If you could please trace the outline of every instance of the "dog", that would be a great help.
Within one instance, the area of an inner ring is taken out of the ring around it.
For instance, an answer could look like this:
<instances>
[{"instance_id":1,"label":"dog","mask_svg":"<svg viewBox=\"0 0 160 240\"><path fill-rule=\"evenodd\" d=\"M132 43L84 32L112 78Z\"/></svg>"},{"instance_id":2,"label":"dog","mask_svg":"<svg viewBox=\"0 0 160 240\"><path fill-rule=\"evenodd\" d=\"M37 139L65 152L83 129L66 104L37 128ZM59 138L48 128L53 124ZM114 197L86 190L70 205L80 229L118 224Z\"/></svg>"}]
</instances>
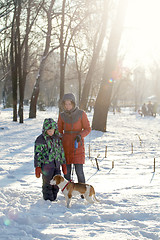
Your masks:
<instances>
[{"instance_id":1,"label":"dog","mask_svg":"<svg viewBox=\"0 0 160 240\"><path fill-rule=\"evenodd\" d=\"M78 183L74 183L70 181L67 181L63 176L59 175L55 175L51 181L50 182L51 185L56 185L60 188L64 195L65 196L67 208L69 208L71 204L71 199L73 195L78 194L83 195L86 200L90 203L94 203L95 201L99 202L95 195L95 191L93 187L94 186L88 185L90 184Z\"/></svg>"}]
</instances>

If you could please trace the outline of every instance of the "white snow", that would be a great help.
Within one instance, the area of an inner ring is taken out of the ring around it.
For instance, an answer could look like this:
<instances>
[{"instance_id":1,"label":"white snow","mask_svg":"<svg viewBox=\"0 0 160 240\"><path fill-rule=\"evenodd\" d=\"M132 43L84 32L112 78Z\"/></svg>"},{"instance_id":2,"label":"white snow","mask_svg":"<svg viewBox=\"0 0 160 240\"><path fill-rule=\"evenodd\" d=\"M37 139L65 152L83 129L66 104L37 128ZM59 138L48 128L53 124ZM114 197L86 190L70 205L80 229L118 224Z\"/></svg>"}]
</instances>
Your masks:
<instances>
[{"instance_id":1,"label":"white snow","mask_svg":"<svg viewBox=\"0 0 160 240\"><path fill-rule=\"evenodd\" d=\"M0 239L5 240L47 240L90 239L101 240L105 239L116 240L122 239L127 240L160 239L160 118L159 114L156 118L148 117L142 117L134 113L129 109L122 109L122 112L115 115L109 113L106 133L96 131L92 131L85 139L86 151L86 162L84 169L87 183L92 184L96 191L96 195L101 203L89 204L78 196L72 199L72 205L70 209L66 208L63 194L59 190L57 202L43 201L41 189L42 180L35 177L33 161L34 153L34 143L35 139L41 132L43 121L45 117L51 117L57 120L58 114L58 109L53 108L43 112L38 111L36 119L28 119L28 109L25 108L24 124L12 121L12 109L0 109L0 203ZM97 157L100 170L98 172L94 161ZM89 157L89 143L91 150L91 160ZM92 118L92 112L88 114L90 121ZM107 145L107 156L105 159L105 151ZM75 182L77 181L75 173L73 177ZM154 173L154 157L156 164Z\"/></svg>"}]
</instances>

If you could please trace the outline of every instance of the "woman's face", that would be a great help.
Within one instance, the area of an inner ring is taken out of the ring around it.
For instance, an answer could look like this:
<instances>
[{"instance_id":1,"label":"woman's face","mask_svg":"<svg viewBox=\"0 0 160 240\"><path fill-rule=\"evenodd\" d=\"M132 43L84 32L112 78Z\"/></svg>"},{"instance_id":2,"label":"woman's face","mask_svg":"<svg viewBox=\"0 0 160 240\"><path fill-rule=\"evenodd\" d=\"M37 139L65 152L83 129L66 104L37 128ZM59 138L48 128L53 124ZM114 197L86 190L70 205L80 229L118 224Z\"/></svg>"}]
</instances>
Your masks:
<instances>
[{"instance_id":1,"label":"woman's face","mask_svg":"<svg viewBox=\"0 0 160 240\"><path fill-rule=\"evenodd\" d=\"M69 111L73 108L73 104L70 100L66 100L64 103L64 106L67 111Z\"/></svg>"}]
</instances>

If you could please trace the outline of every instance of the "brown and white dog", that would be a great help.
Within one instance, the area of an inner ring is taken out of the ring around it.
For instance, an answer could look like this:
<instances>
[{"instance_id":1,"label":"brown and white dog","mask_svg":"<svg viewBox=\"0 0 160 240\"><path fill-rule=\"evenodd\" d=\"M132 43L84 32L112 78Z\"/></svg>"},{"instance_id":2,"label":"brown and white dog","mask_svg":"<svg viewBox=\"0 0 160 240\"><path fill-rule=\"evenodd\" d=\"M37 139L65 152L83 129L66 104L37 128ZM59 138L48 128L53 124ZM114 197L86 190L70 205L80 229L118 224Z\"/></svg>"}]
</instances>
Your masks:
<instances>
[{"instance_id":1,"label":"brown and white dog","mask_svg":"<svg viewBox=\"0 0 160 240\"><path fill-rule=\"evenodd\" d=\"M94 202L95 199L98 203L99 202L95 196L95 191L93 187L93 186L87 184L81 183L75 183L68 181L63 177L60 175L55 175L51 181L50 182L51 185L57 185L62 191L65 197L68 209L70 206L72 196L77 194L83 195L86 200L91 203L95 203Z\"/></svg>"}]
</instances>

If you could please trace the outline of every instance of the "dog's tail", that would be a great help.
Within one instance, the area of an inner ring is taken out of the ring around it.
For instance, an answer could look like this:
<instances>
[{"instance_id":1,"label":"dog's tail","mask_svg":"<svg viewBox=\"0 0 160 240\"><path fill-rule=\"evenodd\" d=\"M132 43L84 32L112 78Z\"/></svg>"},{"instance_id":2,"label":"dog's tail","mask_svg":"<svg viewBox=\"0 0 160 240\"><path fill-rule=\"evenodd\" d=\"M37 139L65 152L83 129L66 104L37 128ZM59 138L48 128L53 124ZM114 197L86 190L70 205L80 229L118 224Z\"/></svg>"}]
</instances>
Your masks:
<instances>
[{"instance_id":1,"label":"dog's tail","mask_svg":"<svg viewBox=\"0 0 160 240\"><path fill-rule=\"evenodd\" d=\"M94 186L91 186L90 191L90 193L93 197L95 201L100 202L96 197L94 188L92 187Z\"/></svg>"},{"instance_id":2,"label":"dog's tail","mask_svg":"<svg viewBox=\"0 0 160 240\"><path fill-rule=\"evenodd\" d=\"M100 203L100 200L97 199L94 193L93 197L95 200L96 201Z\"/></svg>"}]
</instances>

